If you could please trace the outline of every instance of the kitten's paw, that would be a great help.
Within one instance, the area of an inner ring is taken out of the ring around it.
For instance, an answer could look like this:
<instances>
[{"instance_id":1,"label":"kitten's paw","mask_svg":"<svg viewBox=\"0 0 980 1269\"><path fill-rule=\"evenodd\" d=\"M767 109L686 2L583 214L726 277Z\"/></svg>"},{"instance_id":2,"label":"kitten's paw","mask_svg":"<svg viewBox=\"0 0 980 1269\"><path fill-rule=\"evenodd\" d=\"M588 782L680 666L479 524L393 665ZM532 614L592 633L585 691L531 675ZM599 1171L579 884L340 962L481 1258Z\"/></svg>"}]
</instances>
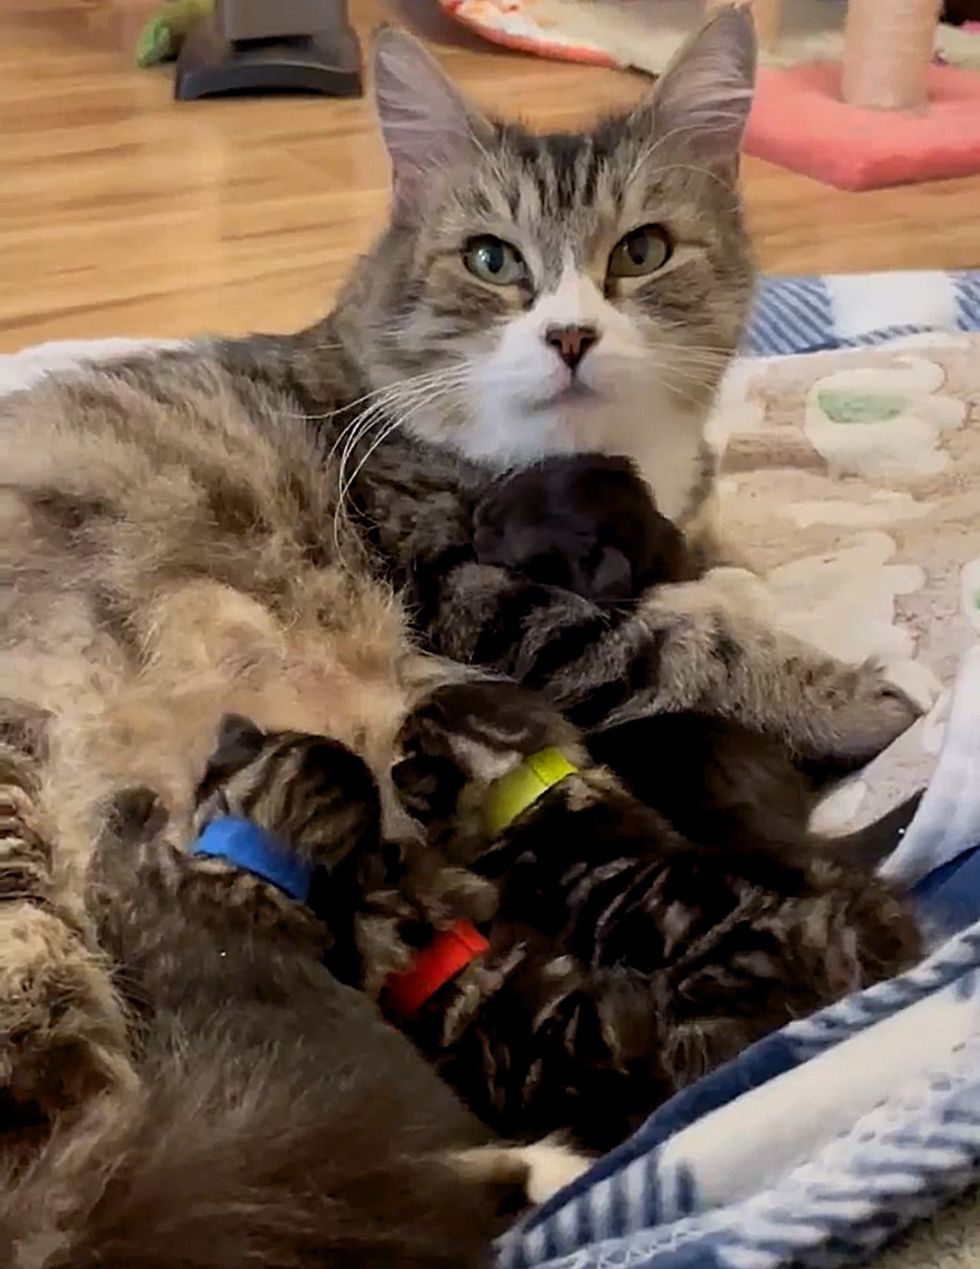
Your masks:
<instances>
[{"instance_id":1,"label":"kitten's paw","mask_svg":"<svg viewBox=\"0 0 980 1269\"><path fill-rule=\"evenodd\" d=\"M534 1206L540 1205L584 1174L592 1164L592 1160L563 1144L557 1138L549 1137L528 1146L483 1146L453 1155L454 1166L465 1175L484 1182L519 1182L527 1203Z\"/></svg>"},{"instance_id":2,"label":"kitten's paw","mask_svg":"<svg viewBox=\"0 0 980 1269\"><path fill-rule=\"evenodd\" d=\"M871 661L857 668L850 693L846 691L834 715L834 757L856 767L870 761L890 745L933 705L939 693L939 684L925 667L910 661L887 664Z\"/></svg>"},{"instance_id":3,"label":"kitten's paw","mask_svg":"<svg viewBox=\"0 0 980 1269\"><path fill-rule=\"evenodd\" d=\"M518 1151L528 1166L528 1175L526 1185L527 1197L532 1204L538 1205L549 1199L560 1190L570 1185L587 1171L592 1164L592 1160L553 1138L547 1138L528 1146L523 1147Z\"/></svg>"}]
</instances>

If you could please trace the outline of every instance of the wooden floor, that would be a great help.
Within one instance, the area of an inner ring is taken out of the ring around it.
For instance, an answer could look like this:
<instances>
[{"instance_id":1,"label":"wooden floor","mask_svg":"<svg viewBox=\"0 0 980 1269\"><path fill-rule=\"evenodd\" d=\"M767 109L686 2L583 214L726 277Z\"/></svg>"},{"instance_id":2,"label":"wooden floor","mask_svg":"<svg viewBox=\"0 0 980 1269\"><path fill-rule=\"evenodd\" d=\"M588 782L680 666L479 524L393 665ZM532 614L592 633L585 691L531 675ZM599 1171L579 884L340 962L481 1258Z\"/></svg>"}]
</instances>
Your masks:
<instances>
[{"instance_id":1,"label":"wooden floor","mask_svg":"<svg viewBox=\"0 0 980 1269\"><path fill-rule=\"evenodd\" d=\"M151 5L142 0L0 0L0 350L44 339L122 334L181 335L206 330L289 329L324 310L338 282L384 218L386 167L367 101L273 98L177 104L172 100L170 71L139 71L133 60L134 37ZM761 263L772 272L980 266L980 177L857 195L840 193L754 160L745 164L746 192ZM640 78L497 51L458 32L433 15L437 0L352 0L353 17L363 35L383 17L406 22L434 40L448 68L477 98L501 111L518 111L541 125L570 126L595 111L627 101L645 88Z\"/></svg>"}]
</instances>

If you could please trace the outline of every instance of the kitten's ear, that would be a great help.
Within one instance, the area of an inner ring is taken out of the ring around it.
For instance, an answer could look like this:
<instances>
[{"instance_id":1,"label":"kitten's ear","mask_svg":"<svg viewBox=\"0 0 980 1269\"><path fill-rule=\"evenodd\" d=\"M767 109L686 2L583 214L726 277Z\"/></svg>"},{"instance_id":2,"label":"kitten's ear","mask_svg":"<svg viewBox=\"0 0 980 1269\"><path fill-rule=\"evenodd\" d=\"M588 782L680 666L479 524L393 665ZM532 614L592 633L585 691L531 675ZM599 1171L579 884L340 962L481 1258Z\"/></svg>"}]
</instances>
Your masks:
<instances>
[{"instance_id":1,"label":"kitten's ear","mask_svg":"<svg viewBox=\"0 0 980 1269\"><path fill-rule=\"evenodd\" d=\"M756 40L750 8L734 5L720 9L679 51L659 79L649 99L637 114L651 116L654 139L675 140L677 148L696 157L710 168L736 171L740 146L752 102L756 65Z\"/></svg>"},{"instance_id":2,"label":"kitten's ear","mask_svg":"<svg viewBox=\"0 0 980 1269\"><path fill-rule=\"evenodd\" d=\"M406 32L385 26L376 34L374 44L374 90L375 102L392 167L393 207L395 219L411 217L424 187L425 176L435 167L447 164L477 147L481 138L490 138L492 127L483 115L462 96L422 44Z\"/></svg>"},{"instance_id":3,"label":"kitten's ear","mask_svg":"<svg viewBox=\"0 0 980 1269\"><path fill-rule=\"evenodd\" d=\"M235 714L226 714L220 721L215 749L209 759L208 763L209 769L228 771L238 769L250 762L262 749L264 734L256 724L246 717Z\"/></svg>"}]
</instances>

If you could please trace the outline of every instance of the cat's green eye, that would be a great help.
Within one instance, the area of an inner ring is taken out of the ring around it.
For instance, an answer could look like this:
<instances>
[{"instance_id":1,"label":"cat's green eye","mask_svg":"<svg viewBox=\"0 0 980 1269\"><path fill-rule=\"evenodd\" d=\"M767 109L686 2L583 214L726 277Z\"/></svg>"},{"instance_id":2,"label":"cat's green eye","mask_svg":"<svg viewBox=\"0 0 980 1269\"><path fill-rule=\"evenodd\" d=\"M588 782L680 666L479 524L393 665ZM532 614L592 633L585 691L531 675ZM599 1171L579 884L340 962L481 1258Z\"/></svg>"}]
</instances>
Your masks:
<instances>
[{"instance_id":1,"label":"cat's green eye","mask_svg":"<svg viewBox=\"0 0 980 1269\"><path fill-rule=\"evenodd\" d=\"M503 286L515 285L525 279L527 271L524 259L516 247L494 236L486 235L470 239L463 252L463 261L467 269L477 278L492 285Z\"/></svg>"},{"instance_id":2,"label":"cat's green eye","mask_svg":"<svg viewBox=\"0 0 980 1269\"><path fill-rule=\"evenodd\" d=\"M630 232L617 243L610 255L607 274L616 277L638 277L648 275L658 270L669 260L672 250L671 240L666 230L660 225L646 225Z\"/></svg>"}]
</instances>

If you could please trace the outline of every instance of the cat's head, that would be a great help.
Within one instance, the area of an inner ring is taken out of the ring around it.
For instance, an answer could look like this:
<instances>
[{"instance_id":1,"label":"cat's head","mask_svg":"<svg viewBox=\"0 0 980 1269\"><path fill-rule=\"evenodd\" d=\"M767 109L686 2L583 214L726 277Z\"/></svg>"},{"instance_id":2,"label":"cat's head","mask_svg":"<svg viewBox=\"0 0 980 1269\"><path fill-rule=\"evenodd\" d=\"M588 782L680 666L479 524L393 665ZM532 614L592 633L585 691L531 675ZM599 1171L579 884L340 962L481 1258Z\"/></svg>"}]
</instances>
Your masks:
<instances>
[{"instance_id":1,"label":"cat's head","mask_svg":"<svg viewBox=\"0 0 980 1269\"><path fill-rule=\"evenodd\" d=\"M742 328L753 274L735 186L740 142L751 99L755 51L751 19L743 9L725 9L688 43L648 96L630 111L581 134L538 135L488 118L460 94L417 40L389 28L376 37L374 93L393 172L392 225L358 272L342 301L341 316L354 324L372 387L402 384L387 397L390 408L417 435L500 465L523 463L548 453L589 450L632 454L653 477L659 502L668 516L681 510L651 470L651 459L697 445L712 392Z\"/></svg>"}]
</instances>

